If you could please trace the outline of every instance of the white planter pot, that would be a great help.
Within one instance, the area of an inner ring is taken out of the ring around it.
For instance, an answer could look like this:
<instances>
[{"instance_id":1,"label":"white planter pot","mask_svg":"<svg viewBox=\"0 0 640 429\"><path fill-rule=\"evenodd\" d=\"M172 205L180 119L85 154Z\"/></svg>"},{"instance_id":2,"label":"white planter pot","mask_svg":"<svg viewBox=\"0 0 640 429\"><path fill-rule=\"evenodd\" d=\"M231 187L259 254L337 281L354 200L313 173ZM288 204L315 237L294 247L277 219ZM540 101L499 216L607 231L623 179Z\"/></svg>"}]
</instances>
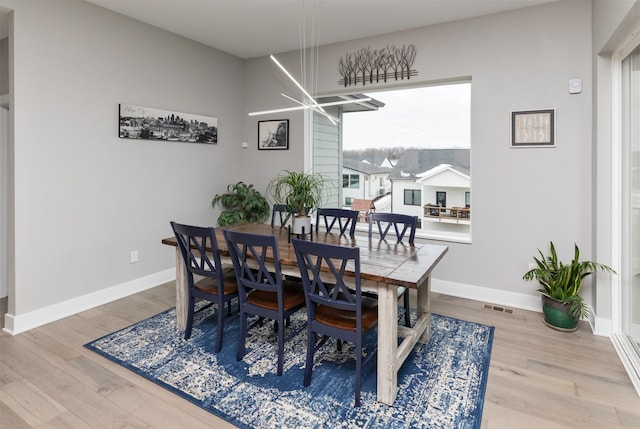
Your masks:
<instances>
[{"instance_id":1,"label":"white planter pot","mask_svg":"<svg viewBox=\"0 0 640 429\"><path fill-rule=\"evenodd\" d=\"M292 228L292 234L301 234L303 233L307 234L311 232L311 216L305 216L299 217L295 216L297 217L293 217Z\"/></svg>"}]
</instances>

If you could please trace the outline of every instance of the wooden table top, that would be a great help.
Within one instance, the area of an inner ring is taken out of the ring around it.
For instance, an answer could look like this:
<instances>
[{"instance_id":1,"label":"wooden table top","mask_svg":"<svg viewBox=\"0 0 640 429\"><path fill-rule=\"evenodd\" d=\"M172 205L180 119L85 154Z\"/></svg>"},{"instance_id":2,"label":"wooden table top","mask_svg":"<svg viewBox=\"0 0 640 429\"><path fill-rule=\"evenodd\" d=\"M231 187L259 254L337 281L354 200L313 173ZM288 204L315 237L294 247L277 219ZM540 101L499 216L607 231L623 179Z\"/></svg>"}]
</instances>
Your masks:
<instances>
[{"instance_id":1,"label":"wooden table top","mask_svg":"<svg viewBox=\"0 0 640 429\"><path fill-rule=\"evenodd\" d=\"M427 244L417 244L413 246L391 242L381 241L375 237L371 238L365 235L357 235L353 238L320 231L313 234L313 241L336 245L360 248L361 279L403 286L415 289L421 285L448 250L447 246ZM283 267L297 267L297 262L292 245L289 241L288 229L257 223L239 223L221 228L215 228L218 245L221 255L225 256L229 255L222 231L226 229L265 235L275 235L278 240L278 250L280 257L280 262ZM162 240L163 244L177 246L177 239L173 236Z\"/></svg>"}]
</instances>

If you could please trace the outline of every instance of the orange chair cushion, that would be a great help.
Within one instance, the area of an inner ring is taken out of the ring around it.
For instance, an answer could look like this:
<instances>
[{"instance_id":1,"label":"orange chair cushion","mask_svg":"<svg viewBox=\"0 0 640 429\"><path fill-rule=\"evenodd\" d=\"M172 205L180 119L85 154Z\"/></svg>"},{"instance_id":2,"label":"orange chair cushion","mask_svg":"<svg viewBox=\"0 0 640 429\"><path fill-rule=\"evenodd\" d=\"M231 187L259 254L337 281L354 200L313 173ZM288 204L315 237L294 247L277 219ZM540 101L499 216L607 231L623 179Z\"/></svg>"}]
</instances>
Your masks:
<instances>
[{"instance_id":1,"label":"orange chair cushion","mask_svg":"<svg viewBox=\"0 0 640 429\"><path fill-rule=\"evenodd\" d=\"M319 305L315 311L315 319L319 322L339 329L346 330L356 331L356 313L352 311L340 310L325 306ZM362 326L363 330L367 330L377 323L378 317L378 304L377 300L362 296Z\"/></svg>"},{"instance_id":2,"label":"orange chair cushion","mask_svg":"<svg viewBox=\"0 0 640 429\"><path fill-rule=\"evenodd\" d=\"M287 310L297 307L305 302L305 297L303 287L301 283L290 281L285 281L283 286L284 288L284 309ZM272 310L278 310L277 295L275 292L270 292L259 290L254 290L247 295L247 302L260 307Z\"/></svg>"},{"instance_id":3,"label":"orange chair cushion","mask_svg":"<svg viewBox=\"0 0 640 429\"><path fill-rule=\"evenodd\" d=\"M223 279L224 295L226 295L237 292L237 283L234 270L232 267L223 267ZM217 283L217 279L206 277L195 283L195 288L201 291L214 295L218 295Z\"/></svg>"}]
</instances>

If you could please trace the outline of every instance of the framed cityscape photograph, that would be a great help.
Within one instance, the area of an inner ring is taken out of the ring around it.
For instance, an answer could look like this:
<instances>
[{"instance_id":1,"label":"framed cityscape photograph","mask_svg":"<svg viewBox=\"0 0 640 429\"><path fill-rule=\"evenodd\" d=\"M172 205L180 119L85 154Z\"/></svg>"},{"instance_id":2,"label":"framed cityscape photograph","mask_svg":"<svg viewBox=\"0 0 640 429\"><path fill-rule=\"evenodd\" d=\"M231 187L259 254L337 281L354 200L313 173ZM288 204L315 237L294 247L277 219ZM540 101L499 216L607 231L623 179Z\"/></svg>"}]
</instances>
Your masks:
<instances>
[{"instance_id":1,"label":"framed cityscape photograph","mask_svg":"<svg viewBox=\"0 0 640 429\"><path fill-rule=\"evenodd\" d=\"M176 142L217 144L218 118L199 115L139 106L128 104L119 104L119 137L126 139L137 139Z\"/></svg>"},{"instance_id":2,"label":"framed cityscape photograph","mask_svg":"<svg viewBox=\"0 0 640 429\"><path fill-rule=\"evenodd\" d=\"M555 147L555 109L545 109L541 110L519 111L511 111L511 147Z\"/></svg>"},{"instance_id":3,"label":"framed cityscape photograph","mask_svg":"<svg viewBox=\"0 0 640 429\"><path fill-rule=\"evenodd\" d=\"M274 120L258 121L258 150L287 150L289 147L289 119L282 119L278 120Z\"/></svg>"}]
</instances>

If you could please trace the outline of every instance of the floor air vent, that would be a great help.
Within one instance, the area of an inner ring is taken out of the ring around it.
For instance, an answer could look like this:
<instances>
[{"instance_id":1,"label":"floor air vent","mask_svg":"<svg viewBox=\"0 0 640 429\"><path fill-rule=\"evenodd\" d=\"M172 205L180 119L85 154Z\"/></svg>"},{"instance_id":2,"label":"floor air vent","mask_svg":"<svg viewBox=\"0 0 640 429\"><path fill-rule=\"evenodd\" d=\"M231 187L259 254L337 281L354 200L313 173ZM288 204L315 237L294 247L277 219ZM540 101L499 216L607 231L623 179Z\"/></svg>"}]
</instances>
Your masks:
<instances>
[{"instance_id":1,"label":"floor air vent","mask_svg":"<svg viewBox=\"0 0 640 429\"><path fill-rule=\"evenodd\" d=\"M484 309L489 310L505 313L509 314L513 314L513 309L511 309L503 307L490 304L484 304Z\"/></svg>"}]
</instances>

